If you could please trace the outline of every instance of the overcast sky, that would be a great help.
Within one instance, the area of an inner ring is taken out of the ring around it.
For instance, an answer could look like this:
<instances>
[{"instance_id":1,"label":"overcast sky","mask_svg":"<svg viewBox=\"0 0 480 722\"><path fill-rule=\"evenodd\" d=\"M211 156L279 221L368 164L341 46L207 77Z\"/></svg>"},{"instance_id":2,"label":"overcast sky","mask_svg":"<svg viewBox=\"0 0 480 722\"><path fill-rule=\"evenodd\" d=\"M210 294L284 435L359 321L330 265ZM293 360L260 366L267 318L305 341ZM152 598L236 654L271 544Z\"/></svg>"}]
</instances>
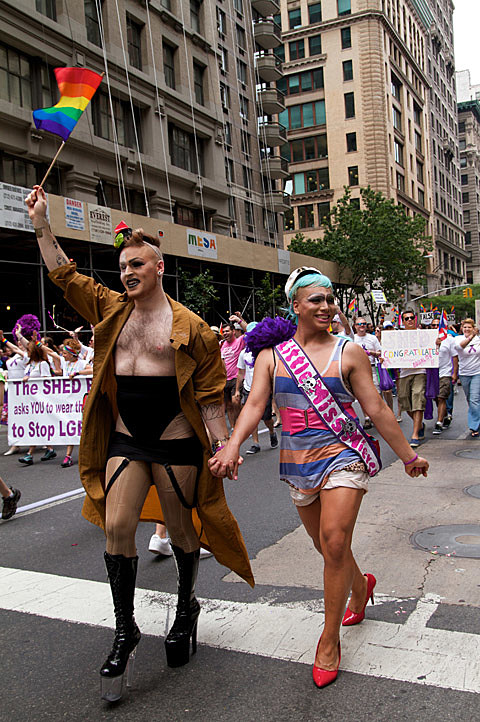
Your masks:
<instances>
[{"instance_id":1,"label":"overcast sky","mask_svg":"<svg viewBox=\"0 0 480 722\"><path fill-rule=\"evenodd\" d=\"M453 18L454 24L455 64L457 71L466 69L470 70L471 80L471 84L480 84L480 62L479 41L480 19L480 4L479 0L453 0L455 9Z\"/></svg>"}]
</instances>

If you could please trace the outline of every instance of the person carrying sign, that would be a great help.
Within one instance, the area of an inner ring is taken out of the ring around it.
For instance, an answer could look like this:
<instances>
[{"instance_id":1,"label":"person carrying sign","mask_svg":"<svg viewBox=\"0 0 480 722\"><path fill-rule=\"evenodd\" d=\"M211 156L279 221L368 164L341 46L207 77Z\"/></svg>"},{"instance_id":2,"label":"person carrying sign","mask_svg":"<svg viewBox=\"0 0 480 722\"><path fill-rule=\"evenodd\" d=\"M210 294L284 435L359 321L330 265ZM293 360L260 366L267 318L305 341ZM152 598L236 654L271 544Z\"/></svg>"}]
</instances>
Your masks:
<instances>
[{"instance_id":1,"label":"person carrying sign","mask_svg":"<svg viewBox=\"0 0 480 722\"><path fill-rule=\"evenodd\" d=\"M372 598L376 580L372 574L362 575L351 552L352 534L362 499L368 487L368 478L380 470L378 451L359 423L352 406L357 397L365 413L374 420L376 428L404 463L406 473L411 477L427 474L428 462L412 452L391 411L375 390L369 361L363 349L347 339L333 336L328 330L335 311L335 301L330 280L314 268L299 268L290 275L285 288L290 310L299 326L285 329L286 319L276 319L279 332L267 334L273 319L263 320L247 337L247 347L253 350L252 333L257 337L255 371L251 390L228 444L209 461L213 474L236 479L241 458L238 450L259 422L272 389L281 413L280 476L289 486L290 494L305 528L324 561L325 626L317 647L313 671L314 683L322 688L336 679L340 662L339 628L363 621L368 598ZM352 594L346 613L345 607L350 590Z\"/></svg>"},{"instance_id":2,"label":"person carrying sign","mask_svg":"<svg viewBox=\"0 0 480 722\"><path fill-rule=\"evenodd\" d=\"M105 559L114 605L116 625L113 647L101 669L102 697L110 702L121 698L124 673L141 637L133 615L137 562L135 536L138 520L167 523L178 570L178 600L175 621L164 642L169 666L181 666L189 661L191 640L194 652L200 606L195 596L200 543L211 548L220 563L230 568L253 585L253 578L244 542L225 500L223 488L207 469L211 450L205 427L209 430L217 449L226 442L227 433L223 403L225 377L216 337L200 318L165 294L162 284L164 265L158 239L128 228L125 223L116 229L116 245L120 247L120 277L126 293L116 293L78 272L57 243L46 219L46 197L42 188L36 185L25 201L51 280L63 290L67 301L95 328L95 358L93 382L85 405L79 455L79 473L87 494L83 510L84 517L106 530L107 544Z\"/></svg>"},{"instance_id":3,"label":"person carrying sign","mask_svg":"<svg viewBox=\"0 0 480 722\"><path fill-rule=\"evenodd\" d=\"M426 388L426 373L425 368L419 367L412 366L400 369L399 377L397 386L399 407L406 411L413 421L413 429L410 444L412 448L417 448L424 439L425 431L425 426L423 422L423 415L425 410L426 402L425 392ZM402 316L406 331L411 331L417 329L417 317L413 311L407 309Z\"/></svg>"}]
</instances>

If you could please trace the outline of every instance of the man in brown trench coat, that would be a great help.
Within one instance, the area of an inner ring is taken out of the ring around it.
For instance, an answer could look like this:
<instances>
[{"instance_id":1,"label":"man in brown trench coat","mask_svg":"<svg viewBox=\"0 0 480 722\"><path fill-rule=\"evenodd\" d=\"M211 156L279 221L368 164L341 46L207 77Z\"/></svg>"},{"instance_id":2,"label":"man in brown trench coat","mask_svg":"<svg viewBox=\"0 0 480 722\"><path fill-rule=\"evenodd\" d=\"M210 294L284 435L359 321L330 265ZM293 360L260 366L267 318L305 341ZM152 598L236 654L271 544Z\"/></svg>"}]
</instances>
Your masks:
<instances>
[{"instance_id":1,"label":"man in brown trench coat","mask_svg":"<svg viewBox=\"0 0 480 722\"><path fill-rule=\"evenodd\" d=\"M218 448L226 442L227 434L223 404L225 377L216 337L200 318L166 295L161 284L165 265L156 240L140 231L126 232L120 255L120 274L126 293L117 293L76 272L53 235L46 219L46 195L37 185L25 201L51 280L63 290L66 299L95 329L94 379L85 407L79 457L80 476L87 493L83 511L85 518L105 529L107 540L105 560L114 602L116 630L112 649L101 670L103 697L111 701L121 698L123 675L141 637L132 614L137 563L135 535L138 520L165 522L169 530L178 571L178 601L175 621L165 641L168 665L179 666L189 661L190 639L195 652L197 622L200 610L194 591L201 543L211 549L220 563L232 569L253 586L253 578L245 546L236 522L226 503L222 482L209 474L210 443L205 430L205 424Z\"/></svg>"}]
</instances>

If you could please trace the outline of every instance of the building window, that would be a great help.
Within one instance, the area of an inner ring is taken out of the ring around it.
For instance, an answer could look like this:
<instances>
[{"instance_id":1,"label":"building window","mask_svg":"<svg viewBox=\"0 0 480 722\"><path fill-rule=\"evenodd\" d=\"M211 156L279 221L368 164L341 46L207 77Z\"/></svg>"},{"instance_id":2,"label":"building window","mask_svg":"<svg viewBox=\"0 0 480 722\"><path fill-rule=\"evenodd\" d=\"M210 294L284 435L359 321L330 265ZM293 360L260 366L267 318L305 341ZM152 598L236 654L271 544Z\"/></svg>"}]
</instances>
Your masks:
<instances>
[{"instance_id":1,"label":"building window","mask_svg":"<svg viewBox=\"0 0 480 722\"><path fill-rule=\"evenodd\" d=\"M85 23L87 36L87 40L96 45L101 47L101 41L100 22L97 11L97 4L96 0L84 0L84 7ZM102 10L103 8L103 2L101 2Z\"/></svg>"},{"instance_id":2,"label":"building window","mask_svg":"<svg viewBox=\"0 0 480 722\"><path fill-rule=\"evenodd\" d=\"M473 284L473 271L467 271L466 275L466 279L468 284Z\"/></svg>"},{"instance_id":3,"label":"building window","mask_svg":"<svg viewBox=\"0 0 480 722\"><path fill-rule=\"evenodd\" d=\"M56 0L36 0L36 10L40 13L44 15L54 21L57 19L56 14Z\"/></svg>"},{"instance_id":4,"label":"building window","mask_svg":"<svg viewBox=\"0 0 480 722\"><path fill-rule=\"evenodd\" d=\"M464 224L470 224L470 210L466 209L468 210L464 210L463 214Z\"/></svg>"},{"instance_id":5,"label":"building window","mask_svg":"<svg viewBox=\"0 0 480 722\"><path fill-rule=\"evenodd\" d=\"M239 97L240 105L240 117L245 120L248 120L249 114L249 103L248 99L244 96L240 95Z\"/></svg>"},{"instance_id":6,"label":"building window","mask_svg":"<svg viewBox=\"0 0 480 722\"><path fill-rule=\"evenodd\" d=\"M305 52L304 41L303 39L289 43L289 56L290 60L294 60L301 59L305 57Z\"/></svg>"},{"instance_id":7,"label":"building window","mask_svg":"<svg viewBox=\"0 0 480 722\"><path fill-rule=\"evenodd\" d=\"M467 161L466 157L461 157L460 160L460 168L466 168L467 166Z\"/></svg>"},{"instance_id":8,"label":"building window","mask_svg":"<svg viewBox=\"0 0 480 722\"><path fill-rule=\"evenodd\" d=\"M472 244L471 243L471 231L467 231L465 234L465 241L466 245Z\"/></svg>"},{"instance_id":9,"label":"building window","mask_svg":"<svg viewBox=\"0 0 480 722\"><path fill-rule=\"evenodd\" d=\"M458 125L458 132L460 133L464 133L465 131L465 123L464 121L460 121Z\"/></svg>"},{"instance_id":10,"label":"building window","mask_svg":"<svg viewBox=\"0 0 480 722\"><path fill-rule=\"evenodd\" d=\"M359 210L360 210L360 198L356 197L357 198L351 198L350 201L350 206Z\"/></svg>"},{"instance_id":11,"label":"building window","mask_svg":"<svg viewBox=\"0 0 480 722\"><path fill-rule=\"evenodd\" d=\"M415 132L415 146L416 150L422 153L422 136L416 130Z\"/></svg>"},{"instance_id":12,"label":"building window","mask_svg":"<svg viewBox=\"0 0 480 722\"><path fill-rule=\"evenodd\" d=\"M163 45L164 75L166 85L171 89L175 89L175 50L176 49L164 42Z\"/></svg>"},{"instance_id":13,"label":"building window","mask_svg":"<svg viewBox=\"0 0 480 722\"><path fill-rule=\"evenodd\" d=\"M197 33L201 33L201 24L200 20L201 4L201 0L190 0L190 21L192 30Z\"/></svg>"},{"instance_id":14,"label":"building window","mask_svg":"<svg viewBox=\"0 0 480 722\"><path fill-rule=\"evenodd\" d=\"M242 165L243 181L243 183L244 187L248 189L252 189L252 169L248 166Z\"/></svg>"},{"instance_id":15,"label":"building window","mask_svg":"<svg viewBox=\"0 0 480 722\"><path fill-rule=\"evenodd\" d=\"M299 228L310 228L314 226L314 216L313 203L308 205L302 205L297 207L299 224Z\"/></svg>"},{"instance_id":16,"label":"building window","mask_svg":"<svg viewBox=\"0 0 480 722\"><path fill-rule=\"evenodd\" d=\"M466 141L464 138L459 140L459 150L465 150L466 148Z\"/></svg>"},{"instance_id":17,"label":"building window","mask_svg":"<svg viewBox=\"0 0 480 722\"><path fill-rule=\"evenodd\" d=\"M286 158L289 162L300 162L306 160L314 160L320 158L328 158L327 139L326 133L321 135L291 141L282 148L281 155Z\"/></svg>"},{"instance_id":18,"label":"building window","mask_svg":"<svg viewBox=\"0 0 480 722\"><path fill-rule=\"evenodd\" d=\"M21 107L28 108L32 108L31 85L31 70L29 58L13 49L4 46L0 46L0 98Z\"/></svg>"},{"instance_id":19,"label":"building window","mask_svg":"<svg viewBox=\"0 0 480 722\"><path fill-rule=\"evenodd\" d=\"M425 194L423 190L419 189L418 190L418 200L419 204L425 207Z\"/></svg>"},{"instance_id":20,"label":"building window","mask_svg":"<svg viewBox=\"0 0 480 722\"><path fill-rule=\"evenodd\" d=\"M107 180L101 179L97 186L97 203L104 206L115 209L122 209L124 203L124 199L120 197L119 184L111 183ZM145 196L143 192L132 188L125 187L124 190L129 211L141 215L146 215ZM147 197L152 193L147 192Z\"/></svg>"},{"instance_id":21,"label":"building window","mask_svg":"<svg viewBox=\"0 0 480 722\"><path fill-rule=\"evenodd\" d=\"M226 30L227 26L226 21L226 13L217 6L216 10L217 24L217 28L218 32L222 35L226 35Z\"/></svg>"},{"instance_id":22,"label":"building window","mask_svg":"<svg viewBox=\"0 0 480 722\"><path fill-rule=\"evenodd\" d=\"M354 132L352 133L346 133L347 152L353 152L357 151L357 142L356 133Z\"/></svg>"},{"instance_id":23,"label":"building window","mask_svg":"<svg viewBox=\"0 0 480 722\"><path fill-rule=\"evenodd\" d=\"M226 122L224 126L225 142L226 146L231 146L232 144L232 126L230 122Z\"/></svg>"},{"instance_id":24,"label":"building window","mask_svg":"<svg viewBox=\"0 0 480 722\"><path fill-rule=\"evenodd\" d=\"M284 212L284 230L287 231L293 231L295 227L294 216L294 212L293 208L289 208L288 210Z\"/></svg>"},{"instance_id":25,"label":"building window","mask_svg":"<svg viewBox=\"0 0 480 722\"><path fill-rule=\"evenodd\" d=\"M240 14L241 15L243 15L243 0L234 0L233 2L236 12Z\"/></svg>"},{"instance_id":26,"label":"building window","mask_svg":"<svg viewBox=\"0 0 480 722\"><path fill-rule=\"evenodd\" d=\"M351 29L352 28L348 27L347 28L343 28L341 31L341 45L342 49L347 49L352 47L351 38Z\"/></svg>"},{"instance_id":27,"label":"building window","mask_svg":"<svg viewBox=\"0 0 480 722\"><path fill-rule=\"evenodd\" d=\"M403 192L404 192L405 188L405 182L404 177L401 173L397 172L396 175L396 181L397 189Z\"/></svg>"},{"instance_id":28,"label":"building window","mask_svg":"<svg viewBox=\"0 0 480 722\"><path fill-rule=\"evenodd\" d=\"M322 21L321 3L320 2L308 6L309 20L309 24L317 23Z\"/></svg>"},{"instance_id":29,"label":"building window","mask_svg":"<svg viewBox=\"0 0 480 722\"><path fill-rule=\"evenodd\" d=\"M40 183L44 176L47 169L47 165L42 163L38 163L4 153L0 151L0 181L9 184L30 188L34 185ZM61 172L57 171L50 174L45 184L45 191L49 193L60 194L61 190L59 177Z\"/></svg>"},{"instance_id":30,"label":"building window","mask_svg":"<svg viewBox=\"0 0 480 722\"><path fill-rule=\"evenodd\" d=\"M200 209L182 206L177 203L174 210L175 222L180 225L198 229L205 230L204 227L203 215L204 215Z\"/></svg>"},{"instance_id":31,"label":"building window","mask_svg":"<svg viewBox=\"0 0 480 722\"><path fill-rule=\"evenodd\" d=\"M126 23L127 25L127 42L129 61L132 66L138 69L142 70L141 47L141 36L142 26L134 21L131 17L127 15Z\"/></svg>"},{"instance_id":32,"label":"building window","mask_svg":"<svg viewBox=\"0 0 480 722\"><path fill-rule=\"evenodd\" d=\"M420 183L424 184L424 165L418 161L417 161L416 165L417 169L417 179Z\"/></svg>"},{"instance_id":33,"label":"building window","mask_svg":"<svg viewBox=\"0 0 480 722\"><path fill-rule=\"evenodd\" d=\"M399 165L403 166L403 145L401 144L396 140L394 140L394 152L395 160Z\"/></svg>"},{"instance_id":34,"label":"building window","mask_svg":"<svg viewBox=\"0 0 480 722\"><path fill-rule=\"evenodd\" d=\"M250 136L248 132L242 129L241 132L241 142L242 152L247 155L251 155L251 149Z\"/></svg>"},{"instance_id":35,"label":"building window","mask_svg":"<svg viewBox=\"0 0 480 722\"><path fill-rule=\"evenodd\" d=\"M462 203L469 203L469 192L463 192L462 195Z\"/></svg>"},{"instance_id":36,"label":"building window","mask_svg":"<svg viewBox=\"0 0 480 722\"><path fill-rule=\"evenodd\" d=\"M391 93L392 95L397 101L401 103L401 91L402 85L400 81L392 74L391 79Z\"/></svg>"},{"instance_id":37,"label":"building window","mask_svg":"<svg viewBox=\"0 0 480 722\"><path fill-rule=\"evenodd\" d=\"M288 15L289 23L289 29L291 30L301 26L301 9L300 8L293 10L289 11Z\"/></svg>"},{"instance_id":38,"label":"building window","mask_svg":"<svg viewBox=\"0 0 480 722\"><path fill-rule=\"evenodd\" d=\"M114 118L116 133L116 140L120 145L132 148L136 146L135 132L130 103L114 97L112 97L113 114ZM105 93L97 91L93 97L91 105L94 130L95 135L110 141L114 141L115 137L112 122L109 96ZM141 151L141 116L139 108L134 105L134 115L139 145Z\"/></svg>"},{"instance_id":39,"label":"building window","mask_svg":"<svg viewBox=\"0 0 480 722\"><path fill-rule=\"evenodd\" d=\"M413 104L413 108L414 122L419 126L421 126L422 110L414 100Z\"/></svg>"},{"instance_id":40,"label":"building window","mask_svg":"<svg viewBox=\"0 0 480 722\"><path fill-rule=\"evenodd\" d=\"M345 116L346 119L355 117L355 109L354 92L344 94Z\"/></svg>"},{"instance_id":41,"label":"building window","mask_svg":"<svg viewBox=\"0 0 480 722\"><path fill-rule=\"evenodd\" d=\"M236 209L235 198L231 195L228 199L228 210L230 218L234 220L236 219Z\"/></svg>"},{"instance_id":42,"label":"building window","mask_svg":"<svg viewBox=\"0 0 480 722\"><path fill-rule=\"evenodd\" d=\"M222 106L224 110L228 110L230 107L230 88L223 83L220 83L220 94L221 98Z\"/></svg>"},{"instance_id":43,"label":"building window","mask_svg":"<svg viewBox=\"0 0 480 722\"><path fill-rule=\"evenodd\" d=\"M317 204L318 220L318 224L320 225L327 220L330 212L330 202L324 202Z\"/></svg>"},{"instance_id":44,"label":"building window","mask_svg":"<svg viewBox=\"0 0 480 722\"><path fill-rule=\"evenodd\" d=\"M293 179L294 195L298 195L325 190L329 188L329 172L328 168L323 168L294 174Z\"/></svg>"},{"instance_id":45,"label":"building window","mask_svg":"<svg viewBox=\"0 0 480 722\"><path fill-rule=\"evenodd\" d=\"M325 101L321 100L314 103L308 103L301 105L291 106L279 114L279 122L287 128L292 129L326 124L325 109Z\"/></svg>"},{"instance_id":46,"label":"building window","mask_svg":"<svg viewBox=\"0 0 480 722\"><path fill-rule=\"evenodd\" d=\"M237 59L237 75L238 79L241 83L246 84L247 82L247 66L244 62L239 59Z\"/></svg>"},{"instance_id":47,"label":"building window","mask_svg":"<svg viewBox=\"0 0 480 722\"><path fill-rule=\"evenodd\" d=\"M343 69L343 79L344 81L348 81L353 80L353 61L351 60L346 60L348 61L343 61L342 65Z\"/></svg>"},{"instance_id":48,"label":"building window","mask_svg":"<svg viewBox=\"0 0 480 722\"><path fill-rule=\"evenodd\" d=\"M245 209L245 218L247 225L252 226L254 225L254 215L253 204L249 201L244 201Z\"/></svg>"},{"instance_id":49,"label":"building window","mask_svg":"<svg viewBox=\"0 0 480 722\"><path fill-rule=\"evenodd\" d=\"M317 68L317 69L294 74L287 76L282 79L283 82L277 80L277 88L278 88L287 95L292 95L324 88L324 81L323 68Z\"/></svg>"},{"instance_id":50,"label":"building window","mask_svg":"<svg viewBox=\"0 0 480 722\"><path fill-rule=\"evenodd\" d=\"M309 38L309 56L321 55L322 51L321 35L317 35Z\"/></svg>"},{"instance_id":51,"label":"building window","mask_svg":"<svg viewBox=\"0 0 480 722\"><path fill-rule=\"evenodd\" d=\"M265 209L263 209L263 224L265 229L271 233L277 233L277 220L276 213Z\"/></svg>"},{"instance_id":52,"label":"building window","mask_svg":"<svg viewBox=\"0 0 480 722\"><path fill-rule=\"evenodd\" d=\"M187 171L203 174L203 141L198 138L196 145L194 135L172 124L169 124L169 145L170 157L172 164ZM197 156L196 147L198 152L198 164L197 161Z\"/></svg>"},{"instance_id":53,"label":"building window","mask_svg":"<svg viewBox=\"0 0 480 722\"><path fill-rule=\"evenodd\" d=\"M242 50L246 50L247 46L246 41L246 35L245 31L241 26L237 24L236 27L236 35L238 48Z\"/></svg>"},{"instance_id":54,"label":"building window","mask_svg":"<svg viewBox=\"0 0 480 722\"><path fill-rule=\"evenodd\" d=\"M351 14L351 0L337 0L337 4L338 14L339 16L343 16Z\"/></svg>"},{"instance_id":55,"label":"building window","mask_svg":"<svg viewBox=\"0 0 480 722\"><path fill-rule=\"evenodd\" d=\"M402 132L402 113L394 106L392 106L392 113L393 125L395 129L401 132Z\"/></svg>"},{"instance_id":56,"label":"building window","mask_svg":"<svg viewBox=\"0 0 480 722\"><path fill-rule=\"evenodd\" d=\"M233 160L229 158L225 158L225 173L227 182L234 182L234 169Z\"/></svg>"},{"instance_id":57,"label":"building window","mask_svg":"<svg viewBox=\"0 0 480 722\"><path fill-rule=\"evenodd\" d=\"M282 44L274 49L274 55L282 62L286 61L285 60L285 46Z\"/></svg>"},{"instance_id":58,"label":"building window","mask_svg":"<svg viewBox=\"0 0 480 722\"><path fill-rule=\"evenodd\" d=\"M223 47L219 45L218 48L218 52L220 57L219 62L219 67L222 74L226 74L228 71L228 54L227 50Z\"/></svg>"},{"instance_id":59,"label":"building window","mask_svg":"<svg viewBox=\"0 0 480 722\"><path fill-rule=\"evenodd\" d=\"M358 166L351 166L353 167L348 167L348 185L351 186L357 186L359 185L359 181Z\"/></svg>"},{"instance_id":60,"label":"building window","mask_svg":"<svg viewBox=\"0 0 480 722\"><path fill-rule=\"evenodd\" d=\"M194 92L196 102L199 104L204 105L203 77L204 75L204 67L194 62L193 65Z\"/></svg>"},{"instance_id":61,"label":"building window","mask_svg":"<svg viewBox=\"0 0 480 722\"><path fill-rule=\"evenodd\" d=\"M160 0L160 5L169 11L171 11L171 4L170 0Z\"/></svg>"}]
</instances>

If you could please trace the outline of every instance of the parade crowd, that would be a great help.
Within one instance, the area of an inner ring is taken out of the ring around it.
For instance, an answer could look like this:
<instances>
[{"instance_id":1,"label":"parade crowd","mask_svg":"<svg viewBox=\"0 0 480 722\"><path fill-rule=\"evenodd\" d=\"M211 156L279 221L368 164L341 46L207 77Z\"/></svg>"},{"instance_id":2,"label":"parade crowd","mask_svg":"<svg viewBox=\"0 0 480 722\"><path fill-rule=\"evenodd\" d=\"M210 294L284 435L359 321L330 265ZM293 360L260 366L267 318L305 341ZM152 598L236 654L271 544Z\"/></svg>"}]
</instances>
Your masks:
<instances>
[{"instance_id":1,"label":"parade crowd","mask_svg":"<svg viewBox=\"0 0 480 722\"><path fill-rule=\"evenodd\" d=\"M436 318L432 323L439 368L425 368L417 363L398 369L385 368L381 338L398 330L390 320L375 328L360 316L351 324L337 305L331 281L316 268L296 268L286 282L287 317L266 318L258 323L244 319L241 312L227 313L228 322L214 328L163 292L164 263L158 239L122 223L114 230L124 294L117 293L79 273L62 251L46 220L46 196L37 186L25 201L51 281L61 288L69 304L90 324L95 337L86 346L78 340L79 329L67 334L58 349L49 337L39 338L36 329L26 336L21 321L14 329L14 344L2 337L4 381L54 375L73 376L91 374L95 344L95 373L85 406L78 460L80 477L86 490L83 517L105 530L106 542L105 560L116 620L113 646L100 670L102 699L112 702L122 698L124 679L130 680L141 633L134 619L134 596L138 559L134 535L139 521L156 522L149 551L174 556L178 574L176 618L165 639L166 662L173 667L186 665L195 651L200 605L194 593L201 554L211 555L253 586L254 580L244 541L217 478L237 479L243 461L239 447L251 436L247 455L260 453L259 424L264 420L271 448L279 447L279 475L317 552L323 557L325 621L315 653L312 674L316 687L323 688L337 678L341 660L340 628L361 623L376 586L375 575L359 570L351 550L352 535L363 496L369 489L369 479L381 471L380 443L366 431L374 427L401 460L408 477L427 476L429 463L415 451L426 438L425 418L434 420L433 435L439 435L451 424L456 386L460 382L468 403L468 429L472 439L480 434L480 339L473 319L465 318L460 327L442 328ZM20 492L3 485L4 519L14 515ZM401 329L414 332L419 325L415 310L407 309L401 317ZM406 413L413 423L407 439L399 425ZM18 461L26 466L33 464L33 446ZM54 447L47 445L41 460L48 461L57 456ZM69 446L61 466L71 467L73 449ZM360 422L357 403L364 415Z\"/></svg>"}]
</instances>

